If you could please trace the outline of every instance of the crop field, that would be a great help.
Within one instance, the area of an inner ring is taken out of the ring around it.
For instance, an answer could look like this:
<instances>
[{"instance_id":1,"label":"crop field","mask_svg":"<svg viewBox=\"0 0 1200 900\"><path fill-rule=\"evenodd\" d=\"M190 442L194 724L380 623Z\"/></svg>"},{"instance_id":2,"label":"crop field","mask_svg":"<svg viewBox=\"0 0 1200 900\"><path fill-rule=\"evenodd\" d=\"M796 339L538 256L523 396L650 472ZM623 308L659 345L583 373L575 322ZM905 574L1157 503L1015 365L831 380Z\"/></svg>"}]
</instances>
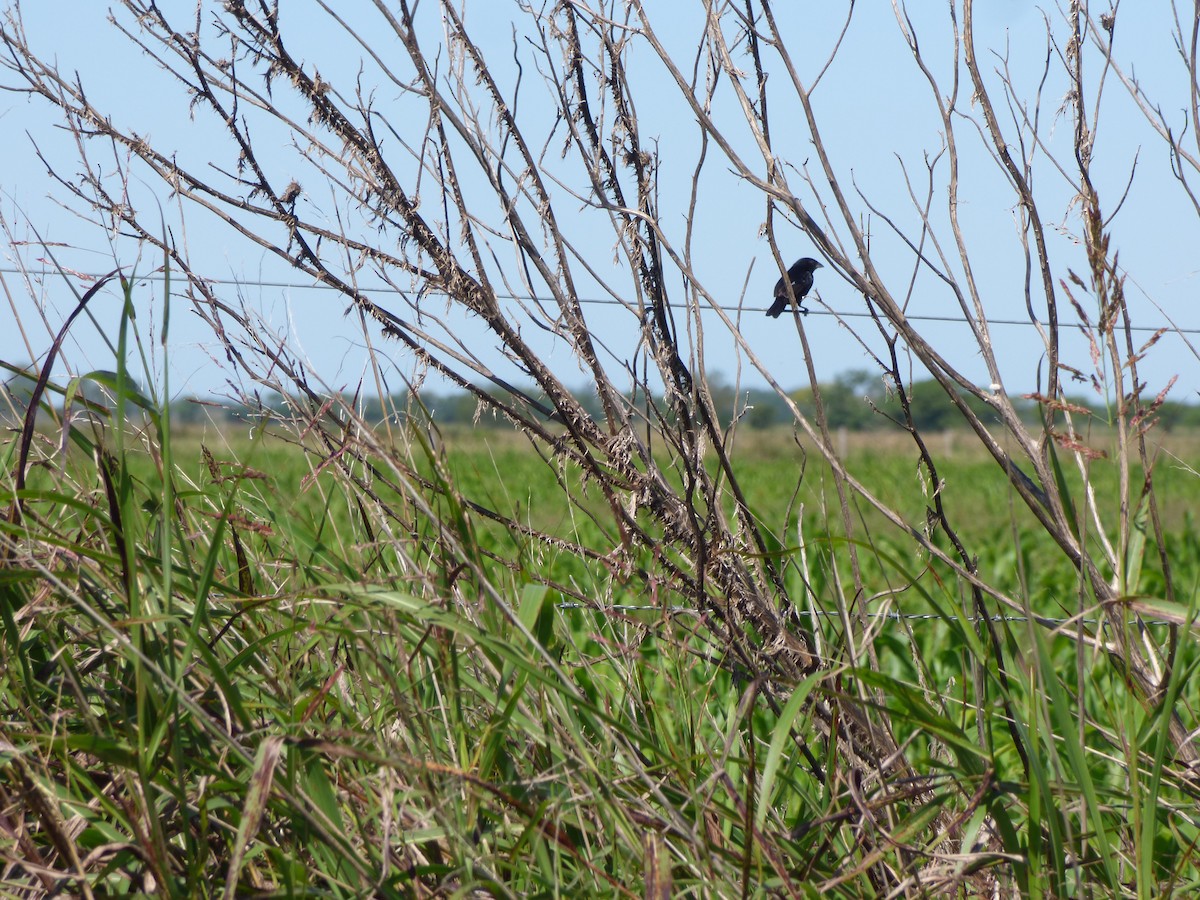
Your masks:
<instances>
[{"instance_id":1,"label":"crop field","mask_svg":"<svg viewBox=\"0 0 1200 900\"><path fill-rule=\"evenodd\" d=\"M536 532L576 542L600 554L611 551L620 538L604 521L604 497L584 483L577 468L561 466L555 478L547 477L547 465L522 436L502 431L458 428L440 432L439 469L462 497L483 508L469 518L475 538L488 550L516 541L511 530L494 523L486 511L514 518ZM1058 554L1046 552L1034 521L990 459L963 434L946 433L933 440L946 513L968 551L1013 595L1026 596L1039 616L1074 615L1077 576ZM745 433L732 453L736 472L754 516L778 539L773 552L785 561L797 555L801 545L827 570L846 555L837 551L839 500L833 476L810 447L784 429ZM264 474L270 497L289 499L289 512L306 520L314 531L353 532L354 512L345 495L316 473L322 463L320 447L306 453L291 440L260 444L215 433L206 438L200 432L187 434L179 443L197 481L204 478L199 449L201 443ZM1172 434L1151 444L1160 515L1177 577L1193 585L1200 576L1195 511L1200 508L1200 435ZM915 450L899 436L850 433L842 436L845 464L883 504L903 512L910 527L921 528L930 499ZM864 499L850 498L851 516L863 528L863 540L876 550L864 556L881 591L896 580L918 582L927 566L906 547L909 541ZM1103 522L1120 516L1119 485L1113 467L1097 466L1087 474ZM579 556L542 549L540 559L548 577L581 577L583 570ZM1159 567L1147 564L1143 590L1152 596L1162 592ZM912 596L895 600L911 613L932 612ZM1130 472L1134 503L1144 474L1136 465ZM1066 472L1075 497L1084 494L1078 471ZM427 464L415 470L428 478L433 468ZM879 551L892 543L898 552L890 556ZM1104 450L1107 441L1098 438L1094 445Z\"/></svg>"},{"instance_id":2,"label":"crop field","mask_svg":"<svg viewBox=\"0 0 1200 900\"><path fill-rule=\"evenodd\" d=\"M1073 572L986 459L958 434L932 439L946 517L988 581L1024 608L981 623L964 582L859 496L842 509L833 473L786 429L740 434L730 457L750 511L775 540L765 553L832 674L799 682L784 708L748 705L760 681L725 650L709 615L655 584L652 554L623 558L606 497L572 465L548 464L517 433L394 429L356 455L302 435L189 430L161 440L150 429L38 434L26 487L6 486L5 504L22 497L20 521L8 525L1 696L7 710L6 764L28 791L55 791L69 813L46 811L42 827L76 860L78 884L205 895L210 871L269 894L298 894L316 884L331 895L397 896L473 885L498 893L592 895L653 883L696 894L812 892L869 897L871 860L861 859L839 789L822 774L837 766L813 701L857 683L904 751L922 803L885 807L897 857L932 884L952 862L962 885L998 869L1031 892L1119 876L1100 848L1174 887L1197 883L1187 778L1164 757L1166 724L1134 699L1096 644L1071 637L1104 633ZM1199 578L1197 438L1173 434L1154 452L1166 553L1186 608ZM921 529L929 502L913 450L901 440L843 434L840 455L865 488ZM1149 641L1179 644L1170 690L1188 722L1198 702L1189 630L1144 616ZM920 867L901 845L941 816L957 819L955 853L931 848ZM1101 516L1120 516L1119 486L1108 466L1088 474ZM1141 595L1157 599L1163 583L1159 558L1142 559ZM856 566L868 595L841 603ZM14 470L17 438L4 443L5 471ZM989 847L1023 845L1020 860ZM25 832L26 853L39 852L39 837Z\"/></svg>"}]
</instances>

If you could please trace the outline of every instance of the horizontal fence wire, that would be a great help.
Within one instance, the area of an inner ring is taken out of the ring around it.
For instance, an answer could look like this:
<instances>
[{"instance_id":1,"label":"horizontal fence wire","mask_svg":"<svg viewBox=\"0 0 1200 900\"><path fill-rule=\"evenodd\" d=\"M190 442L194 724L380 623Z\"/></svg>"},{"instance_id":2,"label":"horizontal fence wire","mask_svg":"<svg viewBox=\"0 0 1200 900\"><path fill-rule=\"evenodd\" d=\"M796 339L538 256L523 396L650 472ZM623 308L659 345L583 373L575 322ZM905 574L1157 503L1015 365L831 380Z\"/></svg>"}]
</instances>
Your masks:
<instances>
[{"instance_id":1,"label":"horizontal fence wire","mask_svg":"<svg viewBox=\"0 0 1200 900\"><path fill-rule=\"evenodd\" d=\"M302 290L341 291L332 285L268 280L205 278L198 278L207 284ZM1200 335L1200 327L1178 327L1170 324L1156 325L1131 325L1128 331L1140 333L1154 333L1160 331L1184 334ZM905 318L910 321L952 324L968 324L966 319L961 315L906 314ZM808 309L805 314L812 316L826 316L838 318L872 318L872 313L862 309L840 311L831 309ZM496 293L496 299L545 304L555 303L553 297ZM1039 324L1026 319L989 318L987 324L997 326L1034 327ZM589 305L627 307L627 302L610 298L577 298L579 303ZM728 313L765 312L766 306L736 306L716 304L716 308ZM364 294L396 293L393 289L386 287L356 287L357 292ZM149 273L137 276L136 281L164 281L165 275ZM13 267L0 267L0 274L33 274L28 271ZM71 273L81 278L95 280L102 276L83 273ZM427 295L444 296L444 291L430 291ZM701 306L701 311L711 310L713 306Z\"/></svg>"}]
</instances>

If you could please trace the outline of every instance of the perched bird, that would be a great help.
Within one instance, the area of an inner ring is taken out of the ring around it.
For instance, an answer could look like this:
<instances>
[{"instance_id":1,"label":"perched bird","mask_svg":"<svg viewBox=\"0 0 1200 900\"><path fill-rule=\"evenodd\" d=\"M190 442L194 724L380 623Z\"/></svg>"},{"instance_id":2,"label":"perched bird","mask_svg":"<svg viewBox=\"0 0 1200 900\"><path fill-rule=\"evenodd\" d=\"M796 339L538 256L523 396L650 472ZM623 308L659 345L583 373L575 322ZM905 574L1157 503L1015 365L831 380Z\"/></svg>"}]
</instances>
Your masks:
<instances>
[{"instance_id":1,"label":"perched bird","mask_svg":"<svg viewBox=\"0 0 1200 900\"><path fill-rule=\"evenodd\" d=\"M814 259L806 257L800 259L789 268L786 277L791 286L800 313L807 313L801 302L813 285L814 270L823 267L821 263ZM766 313L768 317L776 318L788 307L789 299L785 279L781 277L774 287L774 302Z\"/></svg>"}]
</instances>

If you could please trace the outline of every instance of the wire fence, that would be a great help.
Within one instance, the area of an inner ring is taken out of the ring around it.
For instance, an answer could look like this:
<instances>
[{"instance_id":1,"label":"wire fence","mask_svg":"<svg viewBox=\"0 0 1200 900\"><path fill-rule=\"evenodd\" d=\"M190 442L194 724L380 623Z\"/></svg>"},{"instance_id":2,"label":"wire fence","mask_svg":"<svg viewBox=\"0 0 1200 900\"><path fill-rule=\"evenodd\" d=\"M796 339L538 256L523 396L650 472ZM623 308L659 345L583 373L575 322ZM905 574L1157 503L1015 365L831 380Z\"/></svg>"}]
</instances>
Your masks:
<instances>
[{"instance_id":1,"label":"wire fence","mask_svg":"<svg viewBox=\"0 0 1200 900\"><path fill-rule=\"evenodd\" d=\"M214 285L339 292L338 288L331 285L268 280L204 278L205 282ZM1200 327L1181 327L1170 324L1152 325L1131 325L1128 330L1137 333L1155 333L1159 331L1168 331L1181 334L1200 335ZM805 315L838 318L871 318L872 314L866 310L808 309ZM962 315L942 315L913 313L905 317L911 321L964 325L968 322ZM497 299L544 304L552 304L556 301L551 297L497 293ZM988 317L988 326L1033 327L1038 324L1028 319L996 318ZM611 298L581 298L577 301L583 305L627 307L627 302ZM766 312L767 306L738 306L717 304L717 308L727 313ZM387 294L395 292L386 287L356 287L361 294ZM165 281L166 275L149 273L137 277L138 281ZM0 274L27 274L27 271L14 267L0 267ZM84 273L72 273L81 278L94 280L101 276ZM441 296L443 292L430 290L429 295ZM702 312L712 307L701 307Z\"/></svg>"}]
</instances>

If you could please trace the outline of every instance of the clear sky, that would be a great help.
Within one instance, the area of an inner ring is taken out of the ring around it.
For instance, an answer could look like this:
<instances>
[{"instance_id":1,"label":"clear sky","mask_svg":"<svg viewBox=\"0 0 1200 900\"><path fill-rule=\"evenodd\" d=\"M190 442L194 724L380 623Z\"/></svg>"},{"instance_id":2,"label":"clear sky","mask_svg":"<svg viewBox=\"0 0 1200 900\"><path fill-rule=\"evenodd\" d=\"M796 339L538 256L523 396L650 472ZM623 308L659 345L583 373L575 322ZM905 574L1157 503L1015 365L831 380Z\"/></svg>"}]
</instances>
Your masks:
<instances>
[{"instance_id":1,"label":"clear sky","mask_svg":"<svg viewBox=\"0 0 1200 900\"><path fill-rule=\"evenodd\" d=\"M902 173L917 175L943 142L929 88L912 61L889 3L859 4L844 42L813 100L822 133L841 181L914 233L916 221ZM51 243L62 263L79 272L106 272L116 261L144 272L160 264L152 255L137 261L137 248L82 221L78 203L49 178L34 145L66 176L79 170L72 141L44 101L0 92L2 216L18 246L9 249L5 267L14 268L14 253L43 275L32 287L46 317L34 307L18 274L3 275L21 328L0 328L0 358L17 364L42 355L75 301L61 279L49 274L35 235ZM1154 135L1114 76L1108 76L1097 139L1097 188L1110 215L1134 173L1129 195L1110 224L1138 325L1200 327L1196 303L1200 230L1196 214L1172 180L1166 145ZM21 10L31 45L65 71L77 71L94 104L182 159L233 169L235 156L223 132L204 114L191 121L182 90L109 24L101 4L24 3ZM311 286L199 210L187 215L187 244L206 275L228 281L227 296L246 300L334 388L354 388L365 371L364 335L342 299ZM779 272L760 230L765 218L763 199L714 159L703 176L695 228L696 275L727 308L747 307L738 327L779 382L789 388L804 385L795 329L762 315ZM987 310L996 320L1025 320L1012 195L970 123L961 121L958 134L963 154L960 212ZM651 54L635 49L630 68L638 83L642 137L661 153L660 204L664 231L680 245L699 145L695 123ZM1118 16L1116 54L1184 125L1188 78L1172 42L1169 4L1127 2ZM1019 91L1036 92L1047 54L1042 8L1022 0L980 3L977 40L994 68L1007 61ZM862 299L829 267L817 273L817 312L805 321L820 378L871 366L867 354L822 305L849 315L862 312ZM349 93L364 57L315 4L284 3L283 25L298 56L313 60L324 76ZM171 322L171 394L221 392L227 376L215 338L192 315L176 315ZM810 81L828 56L844 20L843 4L786 4L781 23ZM1082 274L1086 269L1071 192L1064 178L1043 159L1036 171L1055 258ZM522 29L515 2L467 2L467 24L493 63L501 85L514 84L513 21ZM993 337L1011 394L1034 389L1040 344L1027 325L996 325ZM1182 340L1171 334L1156 347L1141 372L1155 391L1178 374L1174 399L1194 399L1200 365ZM795 103L783 88L784 71L770 71L777 84L771 113L777 154L797 169L812 160L811 140ZM871 229L876 266L900 293L912 275L912 257L858 198L850 197ZM700 24L693 4L650 3L661 34L690 69ZM618 360L629 358L637 346L637 324L618 306L587 306L591 328ZM1043 138L1056 154L1070 151L1071 118L1061 110L1067 85L1055 60L1043 89ZM949 23L944 3L921 3L913 21L939 78L949 75ZM602 216L590 217L566 199L558 212L599 267L612 264L614 238ZM315 172L305 170L282 134L263 129L261 153L269 160L276 145L280 172L294 165L307 203L333 217L335 209ZM714 315L705 314L708 371L759 386ZM987 379L963 323L928 323L925 336L973 378ZM544 140L553 112L521 41L524 72L520 117ZM112 367L111 354L86 322L64 352L72 371ZM958 309L933 278L922 274L915 282L909 314L958 318ZM467 315L449 313L450 328L502 373L505 364L490 338ZM728 93L714 111L729 120L735 146L762 169ZM779 219L775 231L785 256L817 255L803 233ZM379 80L376 102L420 133L425 121L407 118L396 89ZM146 180L132 187L144 210L161 202L170 221L173 214L165 186ZM161 289L148 286L137 293L144 327L160 317ZM97 326L112 333L120 311L112 294L94 304ZM339 5L339 11L369 26L372 14L366 3ZM1087 346L1071 340L1071 364L1087 369ZM568 359L552 359L570 385L582 383ZM412 366L394 343L385 346L400 373ZM425 3L430 41L440 33L435 8ZM94 147L93 164L104 166L106 156ZM682 302L679 282L667 285ZM363 77L378 78L368 61ZM384 42L383 54L401 52ZM0 82L17 84L11 71Z\"/></svg>"}]
</instances>

